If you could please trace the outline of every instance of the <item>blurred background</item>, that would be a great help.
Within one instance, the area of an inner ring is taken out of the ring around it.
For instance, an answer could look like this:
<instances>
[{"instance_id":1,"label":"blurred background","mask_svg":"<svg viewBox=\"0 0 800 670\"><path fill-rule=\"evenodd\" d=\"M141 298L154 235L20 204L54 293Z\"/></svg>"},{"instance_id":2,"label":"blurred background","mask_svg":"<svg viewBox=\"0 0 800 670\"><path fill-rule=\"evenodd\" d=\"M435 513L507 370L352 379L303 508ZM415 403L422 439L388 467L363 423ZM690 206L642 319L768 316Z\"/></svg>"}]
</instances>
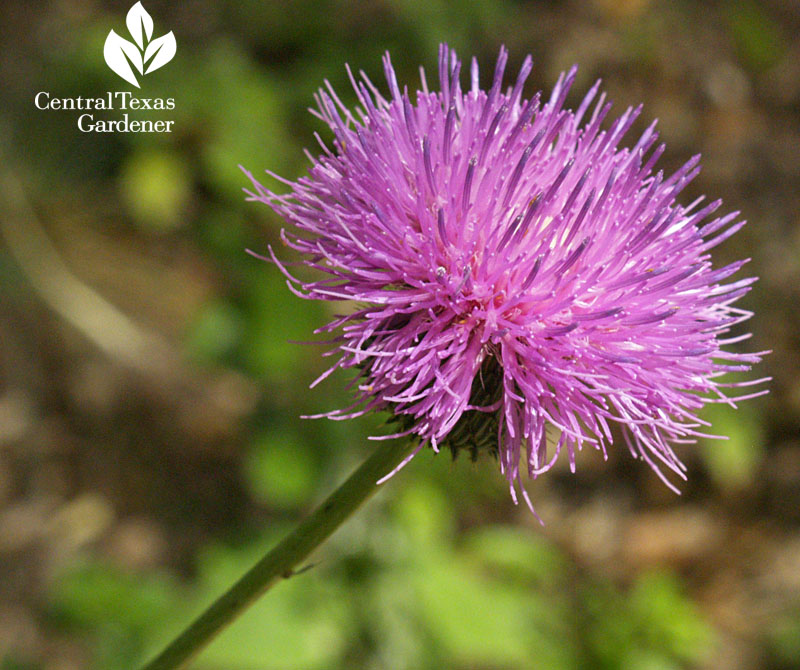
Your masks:
<instances>
[{"instance_id":1,"label":"blurred background","mask_svg":"<svg viewBox=\"0 0 800 670\"><path fill-rule=\"evenodd\" d=\"M501 43L510 49L509 79L529 52L537 64L525 92L551 88L559 72L577 62L581 71L569 99L573 106L599 76L619 112L644 102L639 132L656 116L668 150L660 165L668 171L702 151L704 172L684 193L684 203L705 192L751 223L713 253L717 265L750 256L749 273L762 278L740 304L757 314L746 326L756 334L741 350L774 350L755 374L774 376L771 394L734 410L711 406L705 416L729 439L681 449L690 476L678 498L621 448L606 462L590 451L580 454L576 476L561 467L527 487L546 526L512 503L496 463L421 454L312 558L313 569L280 584L196 660L197 670L634 668L646 670L800 668L800 230L800 7L796 0L617 0L445 2L441 0L145 2L158 36L173 29L178 44L176 59L145 78L139 92L110 71L101 55L109 29L125 35L126 2L6 0L0 13L0 670L131 669L153 653L346 477L371 449L365 436L383 430L381 416L349 422L303 421L298 415L346 406L345 374L310 392L307 385L325 368L324 347L293 344L332 317L331 306L300 301L289 293L277 268L244 254L276 242L281 224L265 206L244 202L242 164L258 176L267 168L294 179L309 166L302 149L318 150L312 132L331 135L306 109L326 77L348 104L354 103L343 64L364 69L382 89L381 54L390 49L401 82L416 88L420 63L434 73L440 40L479 58L487 80ZM80 133L74 112L37 110L32 99L41 90L57 97L95 97L117 89L176 100L172 134Z\"/></svg>"}]
</instances>

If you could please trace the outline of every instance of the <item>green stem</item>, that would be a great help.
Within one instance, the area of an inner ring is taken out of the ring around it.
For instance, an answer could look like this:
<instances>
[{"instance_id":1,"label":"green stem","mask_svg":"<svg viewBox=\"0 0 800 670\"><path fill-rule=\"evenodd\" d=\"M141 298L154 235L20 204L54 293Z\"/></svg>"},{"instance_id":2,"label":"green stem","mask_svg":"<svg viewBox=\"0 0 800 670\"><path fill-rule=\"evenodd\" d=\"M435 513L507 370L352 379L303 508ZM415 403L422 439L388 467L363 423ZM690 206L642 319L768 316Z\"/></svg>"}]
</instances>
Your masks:
<instances>
[{"instance_id":1,"label":"green stem","mask_svg":"<svg viewBox=\"0 0 800 670\"><path fill-rule=\"evenodd\" d=\"M358 507L377 491L376 482L395 468L411 451L414 444L385 441L315 512L300 523L294 531L270 551L180 634L156 657L141 670L174 670L181 667L198 653L226 626L238 616L279 579L291 577L295 567L336 530Z\"/></svg>"}]
</instances>

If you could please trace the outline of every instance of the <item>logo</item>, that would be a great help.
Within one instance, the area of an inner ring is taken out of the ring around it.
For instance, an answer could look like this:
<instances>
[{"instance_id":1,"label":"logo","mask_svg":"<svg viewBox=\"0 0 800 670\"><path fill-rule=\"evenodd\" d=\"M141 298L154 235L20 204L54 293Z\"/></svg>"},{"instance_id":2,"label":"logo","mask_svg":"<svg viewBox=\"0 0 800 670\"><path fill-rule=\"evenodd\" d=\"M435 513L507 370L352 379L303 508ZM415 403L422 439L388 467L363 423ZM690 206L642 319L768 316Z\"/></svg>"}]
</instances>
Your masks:
<instances>
[{"instance_id":1,"label":"logo","mask_svg":"<svg viewBox=\"0 0 800 670\"><path fill-rule=\"evenodd\" d=\"M33 102L38 110L76 112L76 126L81 133L172 133L175 121L165 113L177 109L174 97L138 97L130 91L109 91L95 97L57 97L45 90L36 93ZM129 41L111 30L106 39L104 47L104 58L111 70L128 82L140 89L140 78L170 62L176 54L176 41L172 31L160 37L153 38L153 20L139 1L129 9L126 19L126 24L133 41Z\"/></svg>"},{"instance_id":2,"label":"logo","mask_svg":"<svg viewBox=\"0 0 800 670\"><path fill-rule=\"evenodd\" d=\"M129 32L134 41L132 42L120 36L112 29L106 39L104 47L104 58L111 70L128 82L139 88L140 86L136 73L143 76L160 68L172 60L176 52L176 41L172 31L160 37L152 39L154 25L153 20L139 1L130 8L126 18L126 24Z\"/></svg>"}]
</instances>

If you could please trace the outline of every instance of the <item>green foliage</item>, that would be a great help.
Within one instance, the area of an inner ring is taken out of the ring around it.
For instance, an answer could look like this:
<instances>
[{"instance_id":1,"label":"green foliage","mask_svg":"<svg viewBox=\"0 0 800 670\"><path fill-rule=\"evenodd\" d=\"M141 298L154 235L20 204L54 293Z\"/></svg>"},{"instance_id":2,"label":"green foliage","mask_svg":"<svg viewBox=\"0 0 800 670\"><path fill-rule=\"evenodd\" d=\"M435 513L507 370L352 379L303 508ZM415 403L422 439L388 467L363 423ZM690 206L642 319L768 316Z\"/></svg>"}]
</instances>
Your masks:
<instances>
[{"instance_id":1,"label":"green foliage","mask_svg":"<svg viewBox=\"0 0 800 670\"><path fill-rule=\"evenodd\" d=\"M758 473L758 467L763 457L764 429L758 415L758 407L751 404L744 404L735 409L726 405L717 404L706 406L702 416L712 424L714 433L728 438L720 440L704 439L702 447L702 456L713 479L721 489L734 491L739 490L751 483Z\"/></svg>"},{"instance_id":2,"label":"green foliage","mask_svg":"<svg viewBox=\"0 0 800 670\"><path fill-rule=\"evenodd\" d=\"M778 667L793 668L800 657L800 602L781 614L774 626L768 633L768 645L772 653L780 664Z\"/></svg>"},{"instance_id":3,"label":"green foliage","mask_svg":"<svg viewBox=\"0 0 800 670\"><path fill-rule=\"evenodd\" d=\"M286 288L285 278L276 271L265 271L265 266L252 262L261 276L259 283L250 287L247 297L248 320L244 337L241 344L243 361L252 374L277 382L295 374L308 362L307 347L297 343L310 340L314 329L324 323L318 303L299 304L299 299Z\"/></svg>"},{"instance_id":4,"label":"green foliage","mask_svg":"<svg viewBox=\"0 0 800 670\"><path fill-rule=\"evenodd\" d=\"M763 70L775 64L782 56L786 49L786 45L781 33L779 25L767 14L760 4L751 0L739 0L731 3L728 14L729 29L741 56L745 64L756 70Z\"/></svg>"},{"instance_id":5,"label":"green foliage","mask_svg":"<svg viewBox=\"0 0 800 670\"><path fill-rule=\"evenodd\" d=\"M472 668L525 669L534 661L549 669L596 668L679 668L703 662L714 636L671 572L645 573L627 590L577 570L568 557L537 532L518 526L485 526L456 535L454 502L426 482L407 484L390 506L371 516L365 530L368 536L379 536L379 543L334 541L310 561L312 568L278 584L230 627L195 661L197 670L303 669L314 670L350 667ZM97 668L124 668L156 650L251 566L291 524L279 525L265 535L238 548L211 546L199 556L197 581L189 593L177 589L171 580L134 576L98 564L80 567L62 578L55 592L54 609L66 624L93 630L98 642Z\"/></svg>"},{"instance_id":6,"label":"green foliage","mask_svg":"<svg viewBox=\"0 0 800 670\"><path fill-rule=\"evenodd\" d=\"M186 223L187 215L186 208L189 200L192 181L192 176L182 156L175 151L165 150L143 149L132 153L124 162L120 182L121 196L133 220L146 231L161 232L170 232Z\"/></svg>"},{"instance_id":7,"label":"green foliage","mask_svg":"<svg viewBox=\"0 0 800 670\"><path fill-rule=\"evenodd\" d=\"M587 636L594 661L591 667L614 669L620 668L665 669L678 670L688 664L697 665L708 655L713 638L713 631L683 592L679 580L671 573L654 572L641 575L624 598L607 584L597 583L585 588L586 614L596 624L588 629Z\"/></svg>"},{"instance_id":8,"label":"green foliage","mask_svg":"<svg viewBox=\"0 0 800 670\"><path fill-rule=\"evenodd\" d=\"M340 585L319 577L313 572L284 581L270 593L270 597L260 600L222 634L196 661L197 670L223 667L230 670L248 670L258 668L265 670L327 668L332 666L341 656L347 641L348 604ZM201 610L241 575L244 569L254 563L267 548L263 541L242 550L213 548L203 557L197 601Z\"/></svg>"},{"instance_id":9,"label":"green foliage","mask_svg":"<svg viewBox=\"0 0 800 670\"><path fill-rule=\"evenodd\" d=\"M245 180L237 165L242 165L259 174L268 167L277 172L285 170L291 146L287 131L280 91L275 84L258 69L236 43L221 41L204 52L202 62L198 62L199 80L194 80L185 90L185 97L179 101L184 114L196 123L200 121L204 127L199 128L205 135L200 149L203 169L208 184L230 199L239 199Z\"/></svg>"},{"instance_id":10,"label":"green foliage","mask_svg":"<svg viewBox=\"0 0 800 670\"><path fill-rule=\"evenodd\" d=\"M9 655L4 655L0 659L0 670L41 670L41 666L38 664L19 660Z\"/></svg>"},{"instance_id":11,"label":"green foliage","mask_svg":"<svg viewBox=\"0 0 800 670\"><path fill-rule=\"evenodd\" d=\"M244 459L244 475L250 491L256 500L282 508L298 507L306 503L315 491L315 485L319 484L315 469L315 460L310 447L297 430L286 425L275 425L256 435Z\"/></svg>"},{"instance_id":12,"label":"green foliage","mask_svg":"<svg viewBox=\"0 0 800 670\"><path fill-rule=\"evenodd\" d=\"M58 582L52 593L52 614L70 628L91 631L95 652L95 667L110 670L126 670L139 660L143 641L165 622L176 615L183 617L187 615L180 606L180 591L172 578L157 574L139 575L128 573L107 564L87 560L76 566Z\"/></svg>"},{"instance_id":13,"label":"green foliage","mask_svg":"<svg viewBox=\"0 0 800 670\"><path fill-rule=\"evenodd\" d=\"M235 306L229 302L220 300L207 303L196 316L187 333L185 345L190 355L199 362L207 363L224 361L240 342L245 318Z\"/></svg>"}]
</instances>

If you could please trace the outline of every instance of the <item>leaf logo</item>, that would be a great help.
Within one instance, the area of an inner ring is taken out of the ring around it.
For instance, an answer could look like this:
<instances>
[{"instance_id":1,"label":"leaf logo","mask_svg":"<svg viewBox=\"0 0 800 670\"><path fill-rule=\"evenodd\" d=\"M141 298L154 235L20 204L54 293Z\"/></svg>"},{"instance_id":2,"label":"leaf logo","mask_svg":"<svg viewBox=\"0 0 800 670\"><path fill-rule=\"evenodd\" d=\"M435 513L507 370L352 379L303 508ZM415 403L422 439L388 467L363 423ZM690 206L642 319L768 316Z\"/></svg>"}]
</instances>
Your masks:
<instances>
[{"instance_id":1,"label":"leaf logo","mask_svg":"<svg viewBox=\"0 0 800 670\"><path fill-rule=\"evenodd\" d=\"M154 23L152 18L139 1L130 8L126 18L126 24L134 43L120 36L112 29L106 39L104 47L104 58L111 70L124 79L138 88L140 87L135 70L141 75L146 75L171 61L176 52L176 41L172 31L160 37L152 39Z\"/></svg>"}]
</instances>

